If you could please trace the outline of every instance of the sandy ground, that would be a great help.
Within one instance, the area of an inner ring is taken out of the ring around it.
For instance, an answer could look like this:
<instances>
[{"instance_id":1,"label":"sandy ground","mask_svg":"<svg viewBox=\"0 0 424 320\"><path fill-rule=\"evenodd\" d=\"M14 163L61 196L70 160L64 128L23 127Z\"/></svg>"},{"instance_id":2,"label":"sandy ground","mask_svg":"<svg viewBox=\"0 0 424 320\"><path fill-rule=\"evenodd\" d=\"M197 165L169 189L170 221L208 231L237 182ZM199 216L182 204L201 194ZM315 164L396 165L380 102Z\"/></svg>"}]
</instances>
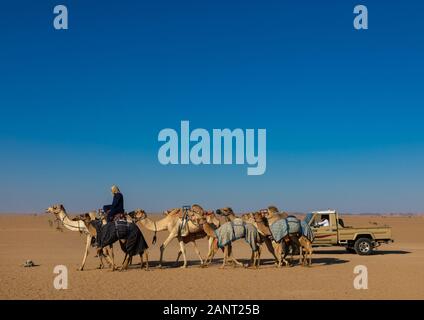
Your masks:
<instances>
[{"instance_id":1,"label":"sandy ground","mask_svg":"<svg viewBox=\"0 0 424 320\"><path fill-rule=\"evenodd\" d=\"M186 269L180 269L173 264L178 252L178 243L174 240L165 251L166 269L155 268L159 257L159 245L165 238L166 232L159 233L158 244L150 247L151 271L147 272L134 265L127 272L112 272L108 270L97 270L98 259L94 257L94 249L90 252L85 271L76 271L82 259L85 240L78 232L65 231L61 232L48 224L49 215L4 215L0 216L0 299L7 299L424 299L424 216L407 217L361 216L344 216L345 223L354 226L368 226L375 222L392 226L395 243L383 246L372 256L360 256L348 253L339 247L317 249L313 257L313 266L309 268L299 266L278 269L273 266L269 252L263 248L263 264L259 270L237 268L219 269L222 253L218 253L213 265L207 268L201 268L190 243L187 249L190 266ZM68 267L69 286L68 290L56 290L53 286L54 275L53 270L56 265L64 265ZM369 290L356 290L353 285L355 276L353 272L355 265L364 265L368 268ZM249 246L241 240L234 245L235 256L243 260L250 257ZM20 265L29 258L40 266L26 269ZM204 256L207 252L207 240L199 240L199 248ZM123 255L115 245L116 261L121 262ZM153 234L143 229L144 234L150 245ZM134 263L139 263L139 258L134 256Z\"/></svg>"}]
</instances>

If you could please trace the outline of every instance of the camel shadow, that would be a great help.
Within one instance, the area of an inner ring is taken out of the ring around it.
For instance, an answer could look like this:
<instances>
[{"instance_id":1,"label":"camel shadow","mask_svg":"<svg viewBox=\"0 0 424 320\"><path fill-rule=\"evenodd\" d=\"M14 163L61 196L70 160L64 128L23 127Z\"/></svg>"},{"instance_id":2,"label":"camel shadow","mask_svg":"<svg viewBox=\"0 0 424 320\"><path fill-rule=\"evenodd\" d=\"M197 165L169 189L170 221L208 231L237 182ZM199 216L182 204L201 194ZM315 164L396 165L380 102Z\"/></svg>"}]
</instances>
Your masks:
<instances>
[{"instance_id":1,"label":"camel shadow","mask_svg":"<svg viewBox=\"0 0 424 320\"><path fill-rule=\"evenodd\" d=\"M350 262L350 260L339 259L337 258L312 258L312 265L318 265L322 266L329 265L335 265L342 264Z\"/></svg>"},{"instance_id":2,"label":"camel shadow","mask_svg":"<svg viewBox=\"0 0 424 320\"><path fill-rule=\"evenodd\" d=\"M323 258L318 258L312 257L312 265L333 265L342 264L350 262L349 260L340 259L336 258L327 258L329 257ZM266 265L273 265L275 264L274 259L261 259L261 264ZM295 266L299 265L298 259L295 257L293 261L293 266Z\"/></svg>"},{"instance_id":3,"label":"camel shadow","mask_svg":"<svg viewBox=\"0 0 424 320\"><path fill-rule=\"evenodd\" d=\"M161 267L159 267L160 260L153 260L149 262L149 268L156 269L176 269L180 268L183 264L183 260L176 263L175 261L163 261ZM201 265L200 261L198 260L187 260L187 267L200 267ZM128 269L139 269L140 267L140 262L133 262L132 264L128 266Z\"/></svg>"},{"instance_id":4,"label":"camel shadow","mask_svg":"<svg viewBox=\"0 0 424 320\"><path fill-rule=\"evenodd\" d=\"M348 263L349 260L327 257L320 258L312 257L312 265L321 266L330 265L334 265ZM159 267L159 261L149 261L149 268L154 269L178 269L182 266L183 262L181 261L176 264L175 261L169 261L163 262L161 267ZM275 265L274 259L270 258L268 259L261 259L261 266L271 266ZM220 266L222 263L222 258L218 258L212 260L206 267ZM188 263L187 267L202 267L200 261L196 260L188 260L187 263ZM128 270L140 269L140 262L134 263L128 266ZM244 264L250 264L250 259L239 259L237 260ZM296 257L293 262L292 266L300 266Z\"/></svg>"}]
</instances>

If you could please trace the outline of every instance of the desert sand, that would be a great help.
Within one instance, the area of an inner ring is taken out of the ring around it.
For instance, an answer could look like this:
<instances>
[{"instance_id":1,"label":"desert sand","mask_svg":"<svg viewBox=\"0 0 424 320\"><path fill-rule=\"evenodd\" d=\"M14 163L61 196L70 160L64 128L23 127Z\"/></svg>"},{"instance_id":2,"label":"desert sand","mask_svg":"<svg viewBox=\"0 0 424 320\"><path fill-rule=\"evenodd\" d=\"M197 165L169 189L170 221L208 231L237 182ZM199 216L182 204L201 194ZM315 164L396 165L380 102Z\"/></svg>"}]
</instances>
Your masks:
<instances>
[{"instance_id":1,"label":"desert sand","mask_svg":"<svg viewBox=\"0 0 424 320\"><path fill-rule=\"evenodd\" d=\"M159 245L166 238L167 232L159 232L157 245L151 245L153 233L141 229L150 246L150 262L152 269L147 272L139 269L139 257L134 257L132 266L125 272L112 272L108 269L98 270L99 260L94 257L95 249L90 250L85 271L77 271L82 259L86 236L66 230L61 232L50 226L48 221L53 219L48 215L19 215L1 214L0 219L0 299L424 299L424 216L344 216L345 224L354 226L387 225L392 227L395 243L381 246L373 256L360 256L346 252L344 248L315 248L312 267L293 266L280 269L275 268L269 252L263 247L262 264L259 270L236 268L219 269L223 252L218 253L213 264L207 268L199 268L199 262L190 243L187 248L189 267L183 270L173 265L178 251L178 243L174 239L165 252L166 267L162 269L155 268L159 257ZM53 270L56 265L64 265L68 268L69 286L67 290L55 290L53 284L54 276ZM365 265L368 269L368 290L356 290L353 285L355 265ZM242 239L234 244L234 255L242 260L250 259L250 249ZM199 240L198 245L204 257L207 252L207 240ZM38 266L26 269L21 265L28 259L33 260ZM115 245L116 261L120 264L123 257L119 247ZM151 217L158 219L159 215Z\"/></svg>"}]
</instances>

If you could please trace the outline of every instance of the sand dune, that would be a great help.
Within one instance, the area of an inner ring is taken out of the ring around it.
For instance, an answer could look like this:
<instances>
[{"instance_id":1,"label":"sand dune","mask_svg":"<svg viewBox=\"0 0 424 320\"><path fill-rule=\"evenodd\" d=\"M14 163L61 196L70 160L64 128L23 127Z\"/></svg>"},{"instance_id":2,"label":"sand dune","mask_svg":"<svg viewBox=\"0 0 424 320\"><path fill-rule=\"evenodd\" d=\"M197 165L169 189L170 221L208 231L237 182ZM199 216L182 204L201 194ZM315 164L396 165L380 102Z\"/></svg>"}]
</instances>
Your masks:
<instances>
[{"instance_id":1,"label":"sand dune","mask_svg":"<svg viewBox=\"0 0 424 320\"><path fill-rule=\"evenodd\" d=\"M98 262L92 249L86 267L86 271L81 272L77 270L82 258L85 237L67 230L60 232L49 226L50 216L18 215L0 215L0 299L7 299L424 299L424 239L422 235L424 228L424 217L344 216L345 223L357 226L363 225L386 224L392 226L395 243L382 246L374 255L365 257L348 253L342 248L334 248L317 249L313 257L313 265L310 269L299 266L290 268L276 269L272 263L271 256L264 247L262 258L263 264L259 270L238 268L218 269L223 254L218 252L214 264L206 269L197 267L199 263L190 243L187 249L190 266L186 269L175 268L173 262L177 256L178 246L176 241L172 242L165 252L166 268L161 269L154 268L159 257L159 245L165 238L166 232L159 233L158 243L150 248L150 262L153 267L151 271L147 272L134 265L127 272L112 272L108 270L97 270ZM56 265L66 265L69 271L69 288L65 290L55 290L53 284L54 275L53 270ZM353 270L356 265L364 265L368 268L369 290L356 290L353 286L354 275ZM234 247L235 257L247 260L250 256L248 244L238 240ZM20 265L27 259L31 259L40 266L26 269ZM207 251L207 240L200 240L199 247L204 256ZM123 256L117 245L115 249L117 261L121 263ZM142 230L150 245L152 237L152 232ZM134 257L134 264L139 262L139 257Z\"/></svg>"}]
</instances>

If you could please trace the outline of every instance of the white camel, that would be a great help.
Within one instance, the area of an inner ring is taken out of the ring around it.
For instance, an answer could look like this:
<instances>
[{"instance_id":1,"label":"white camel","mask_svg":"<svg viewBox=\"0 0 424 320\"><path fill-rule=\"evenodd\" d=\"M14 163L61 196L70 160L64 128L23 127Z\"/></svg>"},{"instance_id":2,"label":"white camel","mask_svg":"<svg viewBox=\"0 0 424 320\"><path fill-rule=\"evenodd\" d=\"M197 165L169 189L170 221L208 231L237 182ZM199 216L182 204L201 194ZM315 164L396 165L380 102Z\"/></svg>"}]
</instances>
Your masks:
<instances>
[{"instance_id":1,"label":"white camel","mask_svg":"<svg viewBox=\"0 0 424 320\"><path fill-rule=\"evenodd\" d=\"M91 244L92 240L94 236L90 231L82 220L73 220L69 218L63 205L61 204L56 204L46 209L46 213L52 214L62 223L64 227L71 231L77 231L85 235L86 235L86 244L82 262L80 267L77 269L81 272L84 268ZM114 265L113 252L112 247L110 253L106 250L104 250L105 255L108 263L112 265L112 269L114 269ZM88 214L94 219L96 215L95 211ZM101 259L101 261L101 267L103 264Z\"/></svg>"}]
</instances>

